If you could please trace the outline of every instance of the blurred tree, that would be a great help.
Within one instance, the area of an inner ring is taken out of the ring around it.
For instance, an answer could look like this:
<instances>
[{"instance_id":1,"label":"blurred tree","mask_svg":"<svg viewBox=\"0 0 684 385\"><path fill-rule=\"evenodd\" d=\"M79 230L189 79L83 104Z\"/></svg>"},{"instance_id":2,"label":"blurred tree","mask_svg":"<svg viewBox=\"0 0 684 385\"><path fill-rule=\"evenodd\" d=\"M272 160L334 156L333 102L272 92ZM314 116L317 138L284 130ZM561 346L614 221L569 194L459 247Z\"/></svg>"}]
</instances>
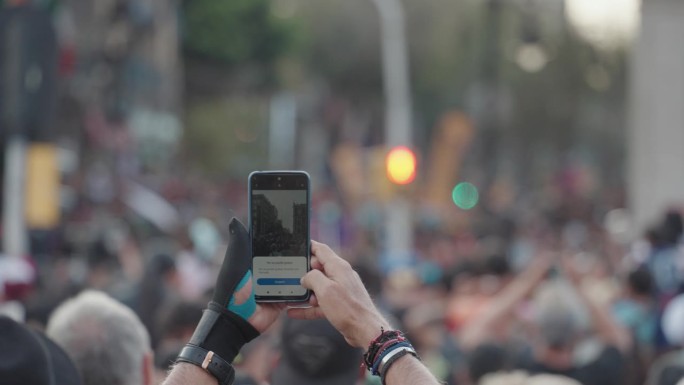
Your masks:
<instances>
[{"instance_id":1,"label":"blurred tree","mask_svg":"<svg viewBox=\"0 0 684 385\"><path fill-rule=\"evenodd\" d=\"M292 39L292 30L290 25L282 19L275 18L270 11L270 0L236 0L226 1L204 0L184 0L182 7L184 30L184 47L188 53L226 65L237 65L251 62L266 65L272 64L291 47Z\"/></svg>"},{"instance_id":2,"label":"blurred tree","mask_svg":"<svg viewBox=\"0 0 684 385\"><path fill-rule=\"evenodd\" d=\"M473 119L476 138L464 162L464 178L476 177L486 169L510 176L520 188L538 187L538 183L563 167L563 163L574 154L586 154L601 179L621 184L623 152L626 50L604 51L579 38L564 20L561 1L501 1L496 21L492 20L490 2L479 0L404 0L407 22L416 148L423 151L429 147L434 127L446 110L463 110ZM270 11L265 0L246 1L236 0L227 5L206 0L186 1L186 46L191 61L185 61L193 83L186 88L189 98L199 95L191 85L199 86L205 99L210 95L202 91L221 88L218 97L260 93L264 101L274 88L281 87L295 92L300 102L299 122L325 129L331 145L342 139L353 138L363 145L381 144L384 137L382 126L382 79L377 11L369 0L270 0ZM283 26L288 36L283 51L269 63L276 64L265 71L258 62L261 56L244 53L240 41L258 41L249 36L268 36L273 30L250 32L258 22ZM208 37L201 42L204 50L190 49L190 20L197 19L197 28ZM211 40L215 48L243 54L226 54L223 59L204 54ZM486 129L497 139L487 152L479 143ZM266 71L276 78L278 86L255 88L254 84L263 84ZM261 16L248 23L247 9L258 9ZM192 11L196 7L206 7L206 21ZM497 116L493 124L483 125L482 116ZM247 36L235 37L233 31L244 26ZM233 13L229 16L219 16L218 7ZM189 120L188 132L194 130L194 120ZM198 65L195 59L211 57ZM224 38L212 30L223 30ZM501 166L487 167L490 162ZM232 128L232 121L223 123Z\"/></svg>"},{"instance_id":3,"label":"blurred tree","mask_svg":"<svg viewBox=\"0 0 684 385\"><path fill-rule=\"evenodd\" d=\"M379 20L377 12L371 0L331 0L323 2L315 0L299 0L296 16L306 33L303 39L303 49L299 58L304 64L307 71L326 83L340 96L365 99L380 96L382 92L382 80L379 38Z\"/></svg>"},{"instance_id":4,"label":"blurred tree","mask_svg":"<svg viewBox=\"0 0 684 385\"><path fill-rule=\"evenodd\" d=\"M188 109L183 152L189 156L188 162L195 171L206 176L214 177L229 175L233 177L240 176L246 176L252 170L266 167L268 160L267 116L268 105L262 100L256 97L248 98L243 97L238 99L218 99L195 104Z\"/></svg>"},{"instance_id":5,"label":"blurred tree","mask_svg":"<svg viewBox=\"0 0 684 385\"><path fill-rule=\"evenodd\" d=\"M278 62L289 52L297 47L297 26L293 21L277 16L273 11L273 0L234 0L226 1L204 0L185 0L181 3L182 37L184 52L185 86L185 129L183 151L189 156L188 163L198 172L210 176L228 175L237 176L256 168L265 166L267 159L268 94L278 85Z\"/></svg>"}]
</instances>

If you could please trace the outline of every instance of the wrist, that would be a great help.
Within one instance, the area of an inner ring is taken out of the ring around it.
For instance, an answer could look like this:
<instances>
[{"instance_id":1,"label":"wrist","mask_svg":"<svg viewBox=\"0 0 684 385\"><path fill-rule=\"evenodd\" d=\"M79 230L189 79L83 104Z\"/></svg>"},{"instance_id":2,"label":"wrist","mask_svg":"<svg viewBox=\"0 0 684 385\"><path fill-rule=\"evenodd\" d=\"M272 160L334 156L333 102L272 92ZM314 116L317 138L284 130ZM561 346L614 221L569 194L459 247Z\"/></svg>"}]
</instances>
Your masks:
<instances>
[{"instance_id":1,"label":"wrist","mask_svg":"<svg viewBox=\"0 0 684 385\"><path fill-rule=\"evenodd\" d=\"M190 344L213 352L221 358L229 363L233 361L244 344L255 338L259 333L253 326L239 316L223 308L215 302L211 302L205 311L189 343Z\"/></svg>"},{"instance_id":2,"label":"wrist","mask_svg":"<svg viewBox=\"0 0 684 385\"><path fill-rule=\"evenodd\" d=\"M219 385L231 385L234 381L235 375L235 371L231 364L213 352L191 344L187 344L181 351L177 359L177 363L187 363L195 366L211 376L217 381Z\"/></svg>"},{"instance_id":3,"label":"wrist","mask_svg":"<svg viewBox=\"0 0 684 385\"><path fill-rule=\"evenodd\" d=\"M383 385L387 384L387 380L390 375L390 373L395 372L391 369L400 367L406 365L406 362L412 360L419 360L418 357L411 354L404 354L400 356L389 365L384 368L381 377L381 382ZM394 378L398 376L396 374L392 376Z\"/></svg>"},{"instance_id":4,"label":"wrist","mask_svg":"<svg viewBox=\"0 0 684 385\"><path fill-rule=\"evenodd\" d=\"M366 321L361 324L360 329L359 340L357 346L366 350L370 344L384 331L391 330L391 327L387 321L379 315L378 316Z\"/></svg>"},{"instance_id":5,"label":"wrist","mask_svg":"<svg viewBox=\"0 0 684 385\"><path fill-rule=\"evenodd\" d=\"M218 380L212 375L198 366L187 362L176 362L173 366L168 378L162 385L173 384L188 384L190 383L195 384L218 385Z\"/></svg>"},{"instance_id":6,"label":"wrist","mask_svg":"<svg viewBox=\"0 0 684 385\"><path fill-rule=\"evenodd\" d=\"M364 366L374 375L380 376L384 385L384 379L388 368L395 362L403 356L409 354L418 357L416 352L410 342L400 330L384 330L377 337L370 342L368 349L364 355Z\"/></svg>"},{"instance_id":7,"label":"wrist","mask_svg":"<svg viewBox=\"0 0 684 385\"><path fill-rule=\"evenodd\" d=\"M260 334L245 320L212 301L205 310L189 342L181 351L176 362L184 362L194 365L214 377L220 385L231 385L234 378L235 373L231 363L243 345Z\"/></svg>"}]
</instances>

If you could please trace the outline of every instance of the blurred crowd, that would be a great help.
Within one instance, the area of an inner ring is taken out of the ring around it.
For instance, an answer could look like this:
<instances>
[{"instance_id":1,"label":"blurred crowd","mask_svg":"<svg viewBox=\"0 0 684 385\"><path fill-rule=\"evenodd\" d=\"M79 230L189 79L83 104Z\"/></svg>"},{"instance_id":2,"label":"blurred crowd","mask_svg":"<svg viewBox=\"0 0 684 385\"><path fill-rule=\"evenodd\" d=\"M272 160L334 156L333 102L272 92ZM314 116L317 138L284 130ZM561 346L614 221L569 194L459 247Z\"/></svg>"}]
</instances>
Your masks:
<instances>
[{"instance_id":1,"label":"blurred crowd","mask_svg":"<svg viewBox=\"0 0 684 385\"><path fill-rule=\"evenodd\" d=\"M380 232L348 218L342 206L331 209L334 193L321 188L313 198L314 213L328 213L312 217L312 237L331 244L355 267L378 306L397 328L404 330L431 371L446 384L503 384L676 385L684 376L684 248L682 212L668 210L659 221L629 242L618 240L589 208L557 207L520 217L479 213L470 226L443 227L438 223L418 224L415 235L415 253L409 263L395 264L382 251ZM125 379L125 373L140 373L116 358L125 355L153 364L152 383L160 383L183 345L188 341L210 297L225 248L226 224L231 216L246 218L246 190L238 181L219 187L201 184L191 188L173 181L157 186L162 195L177 209L185 226L177 232L164 232L137 216L113 197L106 205L90 197L76 204L60 231L31 234L34 253L24 258L0 257L0 312L47 333L71 355L86 382L98 369L123 372L120 380L112 379L111 384L139 384L141 378ZM240 373L237 384L345 384L326 379L345 373L348 385L380 383L360 367L361 352L348 348L337 332L323 324L305 325L286 320L245 347L235 363ZM109 346L128 340L121 352L85 351L79 338ZM127 323L143 325L126 329ZM335 240L329 239L333 227Z\"/></svg>"}]
</instances>

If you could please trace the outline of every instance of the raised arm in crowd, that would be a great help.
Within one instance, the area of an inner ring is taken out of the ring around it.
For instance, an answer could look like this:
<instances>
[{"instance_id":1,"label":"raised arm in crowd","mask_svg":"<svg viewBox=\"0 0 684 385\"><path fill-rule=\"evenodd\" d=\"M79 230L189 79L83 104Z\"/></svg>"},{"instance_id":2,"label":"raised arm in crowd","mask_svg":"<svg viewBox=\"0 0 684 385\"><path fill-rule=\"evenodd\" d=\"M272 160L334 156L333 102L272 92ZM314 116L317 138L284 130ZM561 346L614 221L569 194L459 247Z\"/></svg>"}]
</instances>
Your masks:
<instances>
[{"instance_id":1,"label":"raised arm in crowd","mask_svg":"<svg viewBox=\"0 0 684 385\"><path fill-rule=\"evenodd\" d=\"M359 276L345 260L341 258L325 244L312 241L312 270L301 279L302 285L313 292L307 308L287 308L289 318L302 319L312 319L325 318L341 333L350 345L367 350L364 356L364 365L375 375L380 376L386 385L420 384L435 385L440 384L418 358L411 344L401 332L393 329L374 305ZM235 374L231 364L242 346L269 328L285 308L286 304L257 304L254 299L254 292L252 288L250 243L247 231L241 223L234 219L230 225L230 241L212 299L190 341L181 352L176 364L163 385L184 385L190 383L200 385L228 385L232 383Z\"/></svg>"}]
</instances>

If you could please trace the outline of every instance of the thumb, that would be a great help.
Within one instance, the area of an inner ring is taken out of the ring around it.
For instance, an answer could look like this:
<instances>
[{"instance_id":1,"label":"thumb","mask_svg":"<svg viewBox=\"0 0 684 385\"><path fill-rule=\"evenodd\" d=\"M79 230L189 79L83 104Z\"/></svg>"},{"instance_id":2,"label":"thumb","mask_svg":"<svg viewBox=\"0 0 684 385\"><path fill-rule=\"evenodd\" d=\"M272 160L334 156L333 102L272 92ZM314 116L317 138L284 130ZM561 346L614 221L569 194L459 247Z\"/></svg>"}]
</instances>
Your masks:
<instances>
[{"instance_id":1,"label":"thumb","mask_svg":"<svg viewBox=\"0 0 684 385\"><path fill-rule=\"evenodd\" d=\"M229 226L230 235L227 249L216 283L213 297L213 301L219 304L224 308L228 306L230 300L235 292L239 291L251 277L246 277L251 269L251 242L248 231L237 219L233 218Z\"/></svg>"},{"instance_id":2,"label":"thumb","mask_svg":"<svg viewBox=\"0 0 684 385\"><path fill-rule=\"evenodd\" d=\"M306 320L311 320L325 318L325 315L323 311L320 307L311 307L309 308L288 308L287 311L288 317L295 319Z\"/></svg>"}]
</instances>

